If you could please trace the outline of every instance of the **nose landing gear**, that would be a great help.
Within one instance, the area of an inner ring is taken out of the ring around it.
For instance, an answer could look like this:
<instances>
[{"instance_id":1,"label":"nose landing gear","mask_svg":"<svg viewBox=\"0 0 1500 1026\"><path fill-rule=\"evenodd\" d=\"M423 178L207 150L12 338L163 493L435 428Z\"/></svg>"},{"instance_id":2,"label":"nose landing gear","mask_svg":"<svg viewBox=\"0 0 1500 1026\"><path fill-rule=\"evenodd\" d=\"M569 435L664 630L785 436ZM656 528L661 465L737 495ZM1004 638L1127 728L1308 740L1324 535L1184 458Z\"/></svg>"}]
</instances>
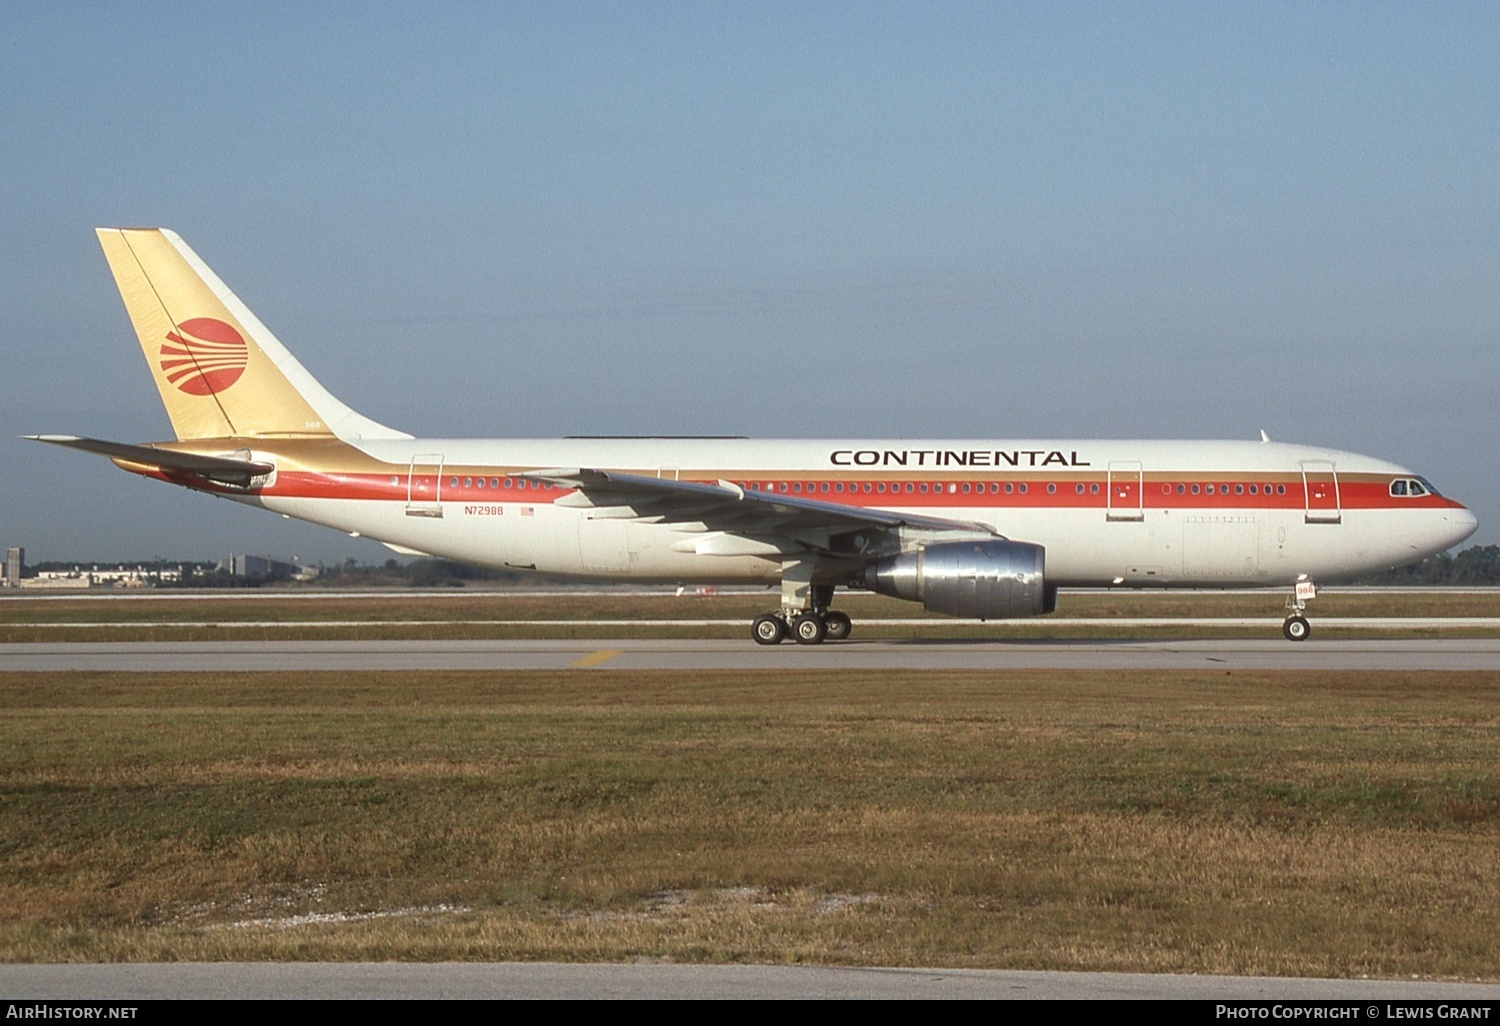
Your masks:
<instances>
[{"instance_id":1,"label":"nose landing gear","mask_svg":"<svg viewBox=\"0 0 1500 1026\"><path fill-rule=\"evenodd\" d=\"M1284 637L1290 641L1298 642L1306 640L1311 634L1310 623L1304 615L1306 603L1316 596L1316 587L1311 580L1302 579L1296 583L1294 593L1287 599L1286 608L1287 615L1282 628Z\"/></svg>"}]
</instances>

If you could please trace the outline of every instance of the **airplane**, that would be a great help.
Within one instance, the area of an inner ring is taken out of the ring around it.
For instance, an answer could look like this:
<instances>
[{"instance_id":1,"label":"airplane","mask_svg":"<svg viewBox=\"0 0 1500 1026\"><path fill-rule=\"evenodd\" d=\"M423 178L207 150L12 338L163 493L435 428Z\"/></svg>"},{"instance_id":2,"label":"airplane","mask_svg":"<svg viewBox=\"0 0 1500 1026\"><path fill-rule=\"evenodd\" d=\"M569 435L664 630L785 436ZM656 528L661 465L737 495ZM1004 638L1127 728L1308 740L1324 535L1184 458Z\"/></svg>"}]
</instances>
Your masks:
<instances>
[{"instance_id":1,"label":"airplane","mask_svg":"<svg viewBox=\"0 0 1500 1026\"><path fill-rule=\"evenodd\" d=\"M780 584L780 604L750 625L754 642L815 644L850 637L852 620L832 605L837 587L909 599L941 614L985 620L1031 617L1055 611L1059 587L1291 588L1282 634L1294 642L1310 637L1306 606L1321 581L1412 563L1456 545L1476 531L1475 515L1419 475L1394 463L1328 448L1257 441L747 439L738 437L571 437L560 439L419 439L359 415L328 392L177 235L166 229L101 228L96 231L177 438L172 441L133 445L64 434L27 437L106 456L124 470L381 541L392 550L559 578L675 584Z\"/></svg>"}]
</instances>

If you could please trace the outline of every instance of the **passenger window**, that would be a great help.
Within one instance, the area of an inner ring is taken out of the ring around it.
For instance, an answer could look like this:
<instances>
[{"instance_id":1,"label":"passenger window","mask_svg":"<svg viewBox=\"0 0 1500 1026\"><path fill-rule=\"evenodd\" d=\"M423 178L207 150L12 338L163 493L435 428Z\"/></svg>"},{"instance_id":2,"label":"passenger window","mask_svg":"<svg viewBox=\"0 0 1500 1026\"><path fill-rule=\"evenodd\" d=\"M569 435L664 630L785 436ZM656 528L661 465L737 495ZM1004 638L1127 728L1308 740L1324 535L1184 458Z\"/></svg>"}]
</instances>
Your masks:
<instances>
[{"instance_id":1,"label":"passenger window","mask_svg":"<svg viewBox=\"0 0 1500 1026\"><path fill-rule=\"evenodd\" d=\"M1176 492L1179 496L1185 494L1186 489L1185 484L1179 483L1176 486Z\"/></svg>"},{"instance_id":2,"label":"passenger window","mask_svg":"<svg viewBox=\"0 0 1500 1026\"><path fill-rule=\"evenodd\" d=\"M1048 494L1055 494L1056 490L1056 483L1049 483L1047 486L1047 490Z\"/></svg>"},{"instance_id":3,"label":"passenger window","mask_svg":"<svg viewBox=\"0 0 1500 1026\"><path fill-rule=\"evenodd\" d=\"M1235 495L1242 495L1244 492L1244 486L1238 483L1235 487Z\"/></svg>"},{"instance_id":4,"label":"passenger window","mask_svg":"<svg viewBox=\"0 0 1500 1026\"><path fill-rule=\"evenodd\" d=\"M1028 486L1026 482L1019 483L1019 492L1022 494L1026 494L1028 490Z\"/></svg>"},{"instance_id":5,"label":"passenger window","mask_svg":"<svg viewBox=\"0 0 1500 1026\"><path fill-rule=\"evenodd\" d=\"M1215 485L1209 484L1205 486L1205 494L1210 495L1215 494Z\"/></svg>"},{"instance_id":6,"label":"passenger window","mask_svg":"<svg viewBox=\"0 0 1500 1026\"><path fill-rule=\"evenodd\" d=\"M1196 495L1200 494L1200 487L1197 483L1191 484L1191 494Z\"/></svg>"},{"instance_id":7,"label":"passenger window","mask_svg":"<svg viewBox=\"0 0 1500 1026\"><path fill-rule=\"evenodd\" d=\"M1082 495L1085 491L1085 486L1082 482L1076 484L1075 488L1076 494Z\"/></svg>"},{"instance_id":8,"label":"passenger window","mask_svg":"<svg viewBox=\"0 0 1500 1026\"><path fill-rule=\"evenodd\" d=\"M925 495L928 491L928 486L926 482L921 482L919 491ZM908 486L908 490L910 490L910 486Z\"/></svg>"}]
</instances>

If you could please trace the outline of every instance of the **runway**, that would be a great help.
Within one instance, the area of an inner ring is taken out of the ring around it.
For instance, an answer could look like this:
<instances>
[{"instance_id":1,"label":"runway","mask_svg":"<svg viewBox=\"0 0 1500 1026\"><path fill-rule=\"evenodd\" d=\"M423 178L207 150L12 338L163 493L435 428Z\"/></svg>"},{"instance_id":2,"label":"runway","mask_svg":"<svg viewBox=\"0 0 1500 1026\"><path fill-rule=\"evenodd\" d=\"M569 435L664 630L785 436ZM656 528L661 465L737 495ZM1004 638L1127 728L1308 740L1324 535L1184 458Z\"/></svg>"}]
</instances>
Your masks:
<instances>
[{"instance_id":1,"label":"runway","mask_svg":"<svg viewBox=\"0 0 1500 1026\"><path fill-rule=\"evenodd\" d=\"M1500 639L1312 640L1297 644L1278 639L1222 639L1181 641L1093 640L1082 641L856 640L813 646L759 646L749 641L686 639L477 640L134 642L16 643L0 645L0 672L126 671L143 672L279 671L554 670L1025 670L1048 669L1095 670L1413 670L1468 671L1500 669Z\"/></svg>"},{"instance_id":2,"label":"runway","mask_svg":"<svg viewBox=\"0 0 1500 1026\"><path fill-rule=\"evenodd\" d=\"M556 963L386 963L168 963L161 965L0 966L0 988L13 1001L161 1001L165 999L264 1001L271 999L433 999L541 1001L548 999L767 999L837 999L901 1001L935 999L1049 1001L1121 1001L1125 999L1261 1002L1272 1001L1429 1001L1494 1002L1500 990L1496 985L1403 980L1311 980L1275 977L1182 977L1104 972L1032 972L995 969L869 969L816 966L560 965Z\"/></svg>"},{"instance_id":3,"label":"runway","mask_svg":"<svg viewBox=\"0 0 1500 1026\"><path fill-rule=\"evenodd\" d=\"M1500 985L1438 981L1401 981L988 970L741 965L494 963L192 963L138 964L0 965L0 989L13 1001L280 999L523 999L854 999L1187 1000L1210 1001L1456 1001L1492 1003L1500 996Z\"/></svg>"}]
</instances>

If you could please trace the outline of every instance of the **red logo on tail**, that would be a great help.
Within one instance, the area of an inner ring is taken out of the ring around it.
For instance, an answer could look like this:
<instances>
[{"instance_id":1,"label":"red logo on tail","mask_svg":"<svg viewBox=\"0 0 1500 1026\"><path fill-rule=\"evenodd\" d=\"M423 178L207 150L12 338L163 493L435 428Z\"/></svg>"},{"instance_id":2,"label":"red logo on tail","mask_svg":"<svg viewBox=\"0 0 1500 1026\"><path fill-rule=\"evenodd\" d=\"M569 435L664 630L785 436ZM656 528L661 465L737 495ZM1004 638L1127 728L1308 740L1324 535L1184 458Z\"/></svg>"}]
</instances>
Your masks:
<instances>
[{"instance_id":1,"label":"red logo on tail","mask_svg":"<svg viewBox=\"0 0 1500 1026\"><path fill-rule=\"evenodd\" d=\"M185 393L202 396L223 392L239 379L248 363L248 348L244 339L234 327L222 321L211 318L195 318L181 322L175 331L168 333L160 351L160 365L168 380Z\"/></svg>"}]
</instances>

